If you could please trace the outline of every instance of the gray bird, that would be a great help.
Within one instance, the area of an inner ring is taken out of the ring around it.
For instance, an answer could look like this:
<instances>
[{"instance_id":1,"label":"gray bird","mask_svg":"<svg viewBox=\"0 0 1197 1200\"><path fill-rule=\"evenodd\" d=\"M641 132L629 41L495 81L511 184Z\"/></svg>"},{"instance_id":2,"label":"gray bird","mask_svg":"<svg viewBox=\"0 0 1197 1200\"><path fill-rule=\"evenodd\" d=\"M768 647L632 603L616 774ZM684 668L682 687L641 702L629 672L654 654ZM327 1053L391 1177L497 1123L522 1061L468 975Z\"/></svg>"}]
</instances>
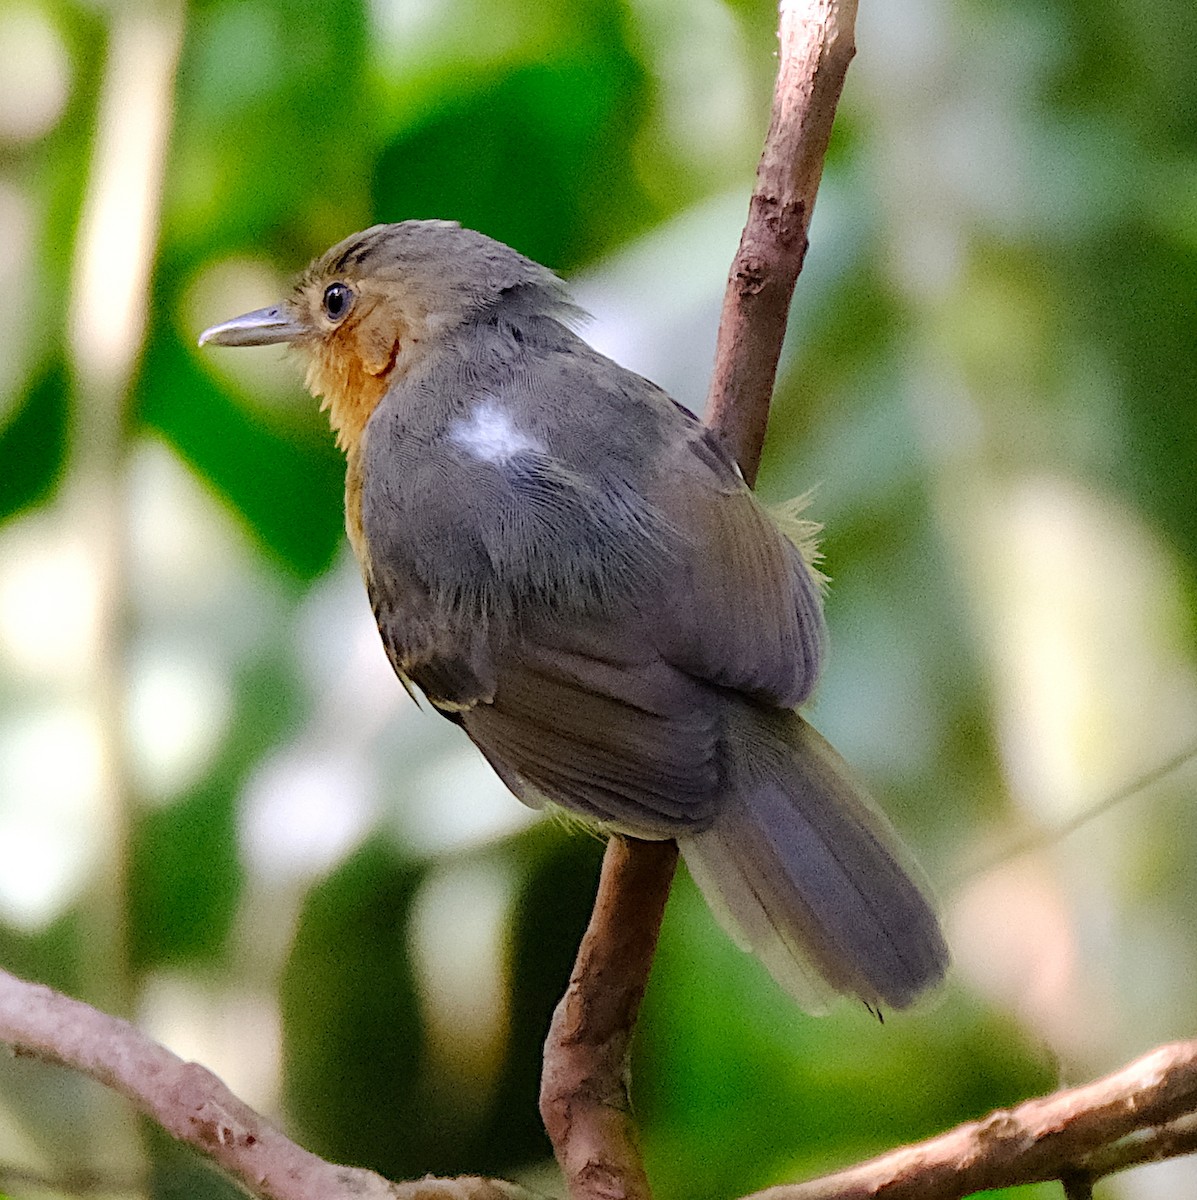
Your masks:
<instances>
[{"instance_id":1,"label":"gray bird","mask_svg":"<svg viewBox=\"0 0 1197 1200\"><path fill-rule=\"evenodd\" d=\"M797 714L820 674L825 641L820 578L802 551L758 501L715 435L659 388L596 352L570 329L577 312L556 275L499 242L443 221L411 221L374 227L344 240L310 265L287 300L209 328L199 342L230 346L291 343L306 361L308 388L322 400L347 460L346 521L388 657L400 679L463 728L513 794L529 805L557 804L600 827L647 839L676 839L690 871L722 924L805 1006L817 1011L837 992L901 1009L943 976L948 956L939 925L895 832L830 745Z\"/></svg>"}]
</instances>

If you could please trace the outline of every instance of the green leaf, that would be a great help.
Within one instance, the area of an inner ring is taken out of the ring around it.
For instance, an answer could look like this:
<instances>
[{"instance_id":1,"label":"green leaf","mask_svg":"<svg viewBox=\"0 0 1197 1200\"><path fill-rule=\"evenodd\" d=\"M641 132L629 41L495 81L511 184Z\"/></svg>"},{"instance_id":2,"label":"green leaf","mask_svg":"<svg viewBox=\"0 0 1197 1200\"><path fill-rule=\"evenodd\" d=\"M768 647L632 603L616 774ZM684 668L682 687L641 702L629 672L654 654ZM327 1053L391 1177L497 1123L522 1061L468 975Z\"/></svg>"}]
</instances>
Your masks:
<instances>
[{"instance_id":1,"label":"green leaf","mask_svg":"<svg viewBox=\"0 0 1197 1200\"><path fill-rule=\"evenodd\" d=\"M639 63L620 47L606 45L592 54L519 67L453 95L438 98L382 153L374 174L374 207L380 221L422 216L452 219L487 233L563 273L583 264L650 223L657 215L635 172L633 143L645 111L649 87Z\"/></svg>"},{"instance_id":2,"label":"green leaf","mask_svg":"<svg viewBox=\"0 0 1197 1200\"><path fill-rule=\"evenodd\" d=\"M284 1069L288 1106L309 1148L333 1160L368 1166L394 1179L423 1174L428 1169L422 1147L436 1134L421 1121L420 1065L423 1039L417 992L407 945L407 928L412 902L422 877L422 869L399 860L386 844L373 840L307 898L282 983L281 998L284 1026Z\"/></svg>"},{"instance_id":3,"label":"green leaf","mask_svg":"<svg viewBox=\"0 0 1197 1200\"><path fill-rule=\"evenodd\" d=\"M199 5L190 23L177 78L179 108L164 209L166 255L184 254L193 263L215 251L270 244L301 260L311 253L311 226L321 227L314 240L330 242L359 226L367 215L363 154L368 151L369 91L364 70L367 54L365 11L359 0L220 0Z\"/></svg>"},{"instance_id":4,"label":"green leaf","mask_svg":"<svg viewBox=\"0 0 1197 1200\"><path fill-rule=\"evenodd\" d=\"M56 357L37 376L0 434L0 521L50 498L60 482L66 454L71 387L65 363L61 357Z\"/></svg>"}]
</instances>

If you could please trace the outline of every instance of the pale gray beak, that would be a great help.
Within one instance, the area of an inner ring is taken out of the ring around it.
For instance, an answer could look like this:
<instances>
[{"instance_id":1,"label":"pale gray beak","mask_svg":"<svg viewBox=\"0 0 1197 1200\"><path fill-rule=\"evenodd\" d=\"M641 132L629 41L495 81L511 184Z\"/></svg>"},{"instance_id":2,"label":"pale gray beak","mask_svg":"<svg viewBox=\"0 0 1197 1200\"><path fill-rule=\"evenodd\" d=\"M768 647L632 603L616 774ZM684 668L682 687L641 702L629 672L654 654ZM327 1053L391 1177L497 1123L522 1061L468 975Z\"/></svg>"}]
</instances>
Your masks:
<instances>
[{"instance_id":1,"label":"pale gray beak","mask_svg":"<svg viewBox=\"0 0 1197 1200\"><path fill-rule=\"evenodd\" d=\"M305 335L309 331L284 302L273 306L253 311L208 328L199 337L199 346L210 344L225 346L254 346L290 342Z\"/></svg>"}]
</instances>

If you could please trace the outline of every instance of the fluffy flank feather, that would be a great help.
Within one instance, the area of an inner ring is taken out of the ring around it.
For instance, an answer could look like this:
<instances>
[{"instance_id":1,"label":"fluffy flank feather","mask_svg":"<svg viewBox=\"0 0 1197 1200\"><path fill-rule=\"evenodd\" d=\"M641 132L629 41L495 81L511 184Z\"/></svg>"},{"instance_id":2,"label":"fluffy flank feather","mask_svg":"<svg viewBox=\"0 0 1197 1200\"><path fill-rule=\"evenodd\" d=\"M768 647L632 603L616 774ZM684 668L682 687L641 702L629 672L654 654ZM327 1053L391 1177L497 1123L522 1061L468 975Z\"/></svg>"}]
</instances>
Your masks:
<instances>
[{"instance_id":1,"label":"fluffy flank feather","mask_svg":"<svg viewBox=\"0 0 1197 1200\"><path fill-rule=\"evenodd\" d=\"M818 543L822 531L823 525L802 515L809 507L815 492L813 488L797 496L768 507L769 514L785 537L799 552L821 590L825 592L830 579L818 566L824 559Z\"/></svg>"}]
</instances>

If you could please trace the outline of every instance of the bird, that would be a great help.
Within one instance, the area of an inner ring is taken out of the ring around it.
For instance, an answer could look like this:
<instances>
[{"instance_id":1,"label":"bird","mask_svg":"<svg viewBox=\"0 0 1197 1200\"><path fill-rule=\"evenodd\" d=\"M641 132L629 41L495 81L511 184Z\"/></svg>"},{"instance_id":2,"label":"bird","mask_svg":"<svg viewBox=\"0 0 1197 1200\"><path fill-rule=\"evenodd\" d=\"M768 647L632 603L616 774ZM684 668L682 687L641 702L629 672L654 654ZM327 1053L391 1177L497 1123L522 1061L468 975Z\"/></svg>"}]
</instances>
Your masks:
<instances>
[{"instance_id":1,"label":"bird","mask_svg":"<svg viewBox=\"0 0 1197 1200\"><path fill-rule=\"evenodd\" d=\"M582 316L558 275L495 239L448 221L410 220L355 232L312 262L284 300L207 328L199 344L232 347L286 343L297 352L346 459L345 521L388 659L403 686L462 728L508 789L526 805L564 809L605 833L652 840L673 839L718 921L808 1011L823 1012L837 996L854 996L873 1010L906 1008L943 978L949 955L926 881L891 825L846 763L797 710L811 698L826 652L823 593L807 526L787 529L756 497L717 435L659 387L594 350L577 332Z\"/></svg>"}]
</instances>

